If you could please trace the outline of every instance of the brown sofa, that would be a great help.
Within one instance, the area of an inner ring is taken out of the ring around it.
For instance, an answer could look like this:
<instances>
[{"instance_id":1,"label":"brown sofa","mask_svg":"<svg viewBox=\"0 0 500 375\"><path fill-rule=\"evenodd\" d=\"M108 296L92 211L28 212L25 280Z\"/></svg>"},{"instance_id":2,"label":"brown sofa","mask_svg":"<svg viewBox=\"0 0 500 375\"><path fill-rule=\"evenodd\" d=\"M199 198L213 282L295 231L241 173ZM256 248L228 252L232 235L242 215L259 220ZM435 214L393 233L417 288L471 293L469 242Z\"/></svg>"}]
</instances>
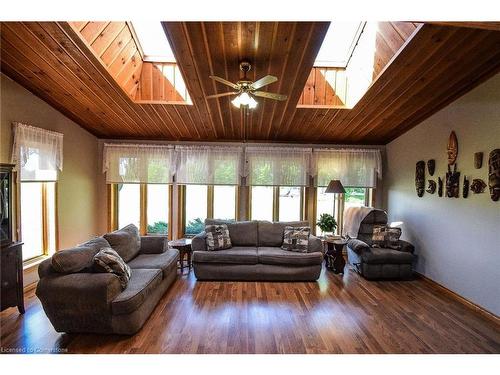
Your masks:
<instances>
[{"instance_id":1,"label":"brown sofa","mask_svg":"<svg viewBox=\"0 0 500 375\"><path fill-rule=\"evenodd\" d=\"M39 269L40 280L35 293L42 303L43 309L57 332L76 333L88 332L97 333L134 334L142 327L165 292L177 277L177 262L179 255L177 250L168 248L165 237L153 236L139 236L135 226L128 226L122 229L91 240L74 248L60 251L40 264ZM131 277L126 288L122 290L117 276L110 273L96 273L92 271L92 258L102 247L111 247L118 252L131 268Z\"/></svg>"},{"instance_id":2,"label":"brown sofa","mask_svg":"<svg viewBox=\"0 0 500 375\"><path fill-rule=\"evenodd\" d=\"M309 226L308 221L286 222L248 221L237 222L207 219L205 225L227 223L232 244L232 248L225 250L207 251L206 244L206 235L204 231L192 239L193 259L193 267L196 278L202 280L235 280L300 281L313 281L318 279L320 275L324 258L322 241L311 234L309 241L309 251L304 253L282 250L284 226Z\"/></svg>"}]
</instances>

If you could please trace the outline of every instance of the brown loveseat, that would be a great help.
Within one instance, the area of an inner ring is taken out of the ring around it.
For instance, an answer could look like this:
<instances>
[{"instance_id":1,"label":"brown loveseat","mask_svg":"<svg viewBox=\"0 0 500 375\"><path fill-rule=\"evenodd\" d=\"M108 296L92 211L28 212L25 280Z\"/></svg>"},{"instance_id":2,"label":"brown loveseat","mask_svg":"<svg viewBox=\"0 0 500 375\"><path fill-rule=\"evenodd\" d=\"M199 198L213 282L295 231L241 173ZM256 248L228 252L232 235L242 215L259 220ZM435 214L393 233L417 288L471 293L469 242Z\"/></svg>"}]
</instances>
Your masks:
<instances>
[{"instance_id":1,"label":"brown loveseat","mask_svg":"<svg viewBox=\"0 0 500 375\"><path fill-rule=\"evenodd\" d=\"M206 244L206 235L204 231L192 239L193 259L193 267L197 279L206 280L253 280L284 281L313 281L319 278L321 271L324 254L321 240L311 235L309 239L308 253L304 253L282 250L283 236L285 226L309 226L308 221L286 222L248 221L236 222L207 219L204 224L227 224L232 244L232 248L225 250L207 251Z\"/></svg>"},{"instance_id":2,"label":"brown loveseat","mask_svg":"<svg viewBox=\"0 0 500 375\"><path fill-rule=\"evenodd\" d=\"M168 248L165 237L153 236L139 236L136 226L130 225L122 229L91 240L74 248L60 251L40 264L39 269L40 280L35 293L42 303L43 308L56 331L71 333L91 332L98 333L134 334L141 328L165 292L177 277L177 262L179 255L177 250ZM131 277L126 288L122 290L117 275L109 273L96 273L92 271L93 256L103 247L112 247L131 268Z\"/></svg>"}]
</instances>

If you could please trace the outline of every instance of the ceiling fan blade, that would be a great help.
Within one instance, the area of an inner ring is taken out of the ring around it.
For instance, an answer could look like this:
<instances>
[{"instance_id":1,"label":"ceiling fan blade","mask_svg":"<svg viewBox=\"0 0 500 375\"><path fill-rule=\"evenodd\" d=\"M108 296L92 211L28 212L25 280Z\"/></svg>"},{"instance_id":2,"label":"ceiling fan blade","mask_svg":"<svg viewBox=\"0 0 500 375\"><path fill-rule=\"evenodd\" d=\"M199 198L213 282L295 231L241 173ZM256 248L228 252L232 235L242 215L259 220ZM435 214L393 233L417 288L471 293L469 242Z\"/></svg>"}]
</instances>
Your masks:
<instances>
[{"instance_id":1,"label":"ceiling fan blade","mask_svg":"<svg viewBox=\"0 0 500 375\"><path fill-rule=\"evenodd\" d=\"M251 84L251 87L255 90L270 84L275 82L279 79L277 77L270 75L268 75L258 80Z\"/></svg>"},{"instance_id":2,"label":"ceiling fan blade","mask_svg":"<svg viewBox=\"0 0 500 375\"><path fill-rule=\"evenodd\" d=\"M216 94L207 96L205 97L208 99L221 97L233 95L237 95L239 93L237 92L227 92L225 93Z\"/></svg>"},{"instance_id":3,"label":"ceiling fan blade","mask_svg":"<svg viewBox=\"0 0 500 375\"><path fill-rule=\"evenodd\" d=\"M271 93L263 91L253 91L252 94L259 97L262 97L276 100L283 101L287 99L287 96L285 95L273 93Z\"/></svg>"},{"instance_id":4,"label":"ceiling fan blade","mask_svg":"<svg viewBox=\"0 0 500 375\"><path fill-rule=\"evenodd\" d=\"M216 76L209 76L209 78L210 78L221 83L233 88L234 89L239 90L239 86L235 84L220 77Z\"/></svg>"}]
</instances>

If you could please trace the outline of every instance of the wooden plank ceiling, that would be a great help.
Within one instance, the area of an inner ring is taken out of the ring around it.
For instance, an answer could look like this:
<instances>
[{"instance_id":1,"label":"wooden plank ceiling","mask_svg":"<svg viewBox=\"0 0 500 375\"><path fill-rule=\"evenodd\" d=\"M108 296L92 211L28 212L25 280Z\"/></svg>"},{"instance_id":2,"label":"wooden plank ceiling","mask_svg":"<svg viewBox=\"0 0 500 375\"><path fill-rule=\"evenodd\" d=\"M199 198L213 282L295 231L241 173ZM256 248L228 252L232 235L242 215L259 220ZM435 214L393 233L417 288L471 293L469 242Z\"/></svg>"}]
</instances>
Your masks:
<instances>
[{"instance_id":1,"label":"wooden plank ceiling","mask_svg":"<svg viewBox=\"0 0 500 375\"><path fill-rule=\"evenodd\" d=\"M4 73L40 97L98 137L131 139L213 141L248 140L290 142L385 144L500 70L500 32L493 30L398 22L378 24L372 70L365 76L367 92L354 100L353 108L345 108L349 95L337 82L330 91L325 84L328 80L315 82L325 73L313 68L314 60L329 23L317 22L167 22L163 23L193 105L164 103L169 92L177 99L171 87L160 81L170 67L134 60L135 65L127 62L139 52L133 49L127 52L126 61L115 65L114 75L110 70L113 63L103 64L103 55L123 30L108 22L88 31L92 42L82 37L87 23L69 25L65 22L2 22L1 27L1 68ZM287 101L280 102L259 98L259 106L245 116L230 104L230 98L206 99L206 95L227 91L226 87L209 79L209 75L215 74L234 82L239 78L238 62L247 58L252 64L251 79L257 79L267 74L277 75L279 81L266 87L268 91L288 95ZM324 69L335 73L334 83L342 79L342 69ZM97 56L93 47L97 44L102 55ZM141 78L137 80L138 64L141 64ZM158 91L148 80L160 83ZM343 72L348 76L349 66Z\"/></svg>"}]
</instances>

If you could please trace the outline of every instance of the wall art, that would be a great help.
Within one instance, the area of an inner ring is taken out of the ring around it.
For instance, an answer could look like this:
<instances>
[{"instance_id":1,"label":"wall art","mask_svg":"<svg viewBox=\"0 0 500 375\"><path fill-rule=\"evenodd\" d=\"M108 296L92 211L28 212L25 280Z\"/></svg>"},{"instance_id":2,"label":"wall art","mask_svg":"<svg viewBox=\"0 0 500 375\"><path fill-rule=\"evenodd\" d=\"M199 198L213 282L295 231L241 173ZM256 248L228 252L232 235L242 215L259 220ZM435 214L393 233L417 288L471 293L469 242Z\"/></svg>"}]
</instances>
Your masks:
<instances>
[{"instance_id":1,"label":"wall art","mask_svg":"<svg viewBox=\"0 0 500 375\"><path fill-rule=\"evenodd\" d=\"M476 152L474 155L474 165L475 169L479 169L482 167L483 157L483 152Z\"/></svg>"},{"instance_id":2,"label":"wall art","mask_svg":"<svg viewBox=\"0 0 500 375\"><path fill-rule=\"evenodd\" d=\"M490 196L493 201L498 201L500 197L500 149L495 149L490 152L489 156L488 165L489 163L488 170L488 181Z\"/></svg>"},{"instance_id":3,"label":"wall art","mask_svg":"<svg viewBox=\"0 0 500 375\"><path fill-rule=\"evenodd\" d=\"M463 185L463 189L462 194L463 198L467 198L468 197L469 189L469 185L470 185L469 181L465 175L464 176Z\"/></svg>"},{"instance_id":4,"label":"wall art","mask_svg":"<svg viewBox=\"0 0 500 375\"><path fill-rule=\"evenodd\" d=\"M438 176L438 196L441 197L443 196L443 181L440 176L439 178Z\"/></svg>"},{"instance_id":5,"label":"wall art","mask_svg":"<svg viewBox=\"0 0 500 375\"><path fill-rule=\"evenodd\" d=\"M473 179L470 189L476 194L478 194L483 193L487 185L486 184L482 179Z\"/></svg>"},{"instance_id":6,"label":"wall art","mask_svg":"<svg viewBox=\"0 0 500 375\"><path fill-rule=\"evenodd\" d=\"M426 192L431 193L429 194L434 194L436 190L436 182L432 180L428 180L428 189L427 187Z\"/></svg>"},{"instance_id":7,"label":"wall art","mask_svg":"<svg viewBox=\"0 0 500 375\"><path fill-rule=\"evenodd\" d=\"M458 198L459 196L459 188L460 172L457 172L457 167L455 163L452 172L450 165L448 165L448 171L446 174L446 196L452 198Z\"/></svg>"},{"instance_id":8,"label":"wall art","mask_svg":"<svg viewBox=\"0 0 500 375\"><path fill-rule=\"evenodd\" d=\"M456 135L454 131L452 131L449 137L447 148L448 161L448 165L453 165L456 161L456 160L458 153L458 141Z\"/></svg>"},{"instance_id":9,"label":"wall art","mask_svg":"<svg viewBox=\"0 0 500 375\"><path fill-rule=\"evenodd\" d=\"M425 185L425 162L423 161L418 161L416 164L415 185L418 197L422 197L424 193Z\"/></svg>"},{"instance_id":10,"label":"wall art","mask_svg":"<svg viewBox=\"0 0 500 375\"><path fill-rule=\"evenodd\" d=\"M428 171L431 177L432 175L433 177L435 170L435 159L431 159L427 161L427 165Z\"/></svg>"}]
</instances>

